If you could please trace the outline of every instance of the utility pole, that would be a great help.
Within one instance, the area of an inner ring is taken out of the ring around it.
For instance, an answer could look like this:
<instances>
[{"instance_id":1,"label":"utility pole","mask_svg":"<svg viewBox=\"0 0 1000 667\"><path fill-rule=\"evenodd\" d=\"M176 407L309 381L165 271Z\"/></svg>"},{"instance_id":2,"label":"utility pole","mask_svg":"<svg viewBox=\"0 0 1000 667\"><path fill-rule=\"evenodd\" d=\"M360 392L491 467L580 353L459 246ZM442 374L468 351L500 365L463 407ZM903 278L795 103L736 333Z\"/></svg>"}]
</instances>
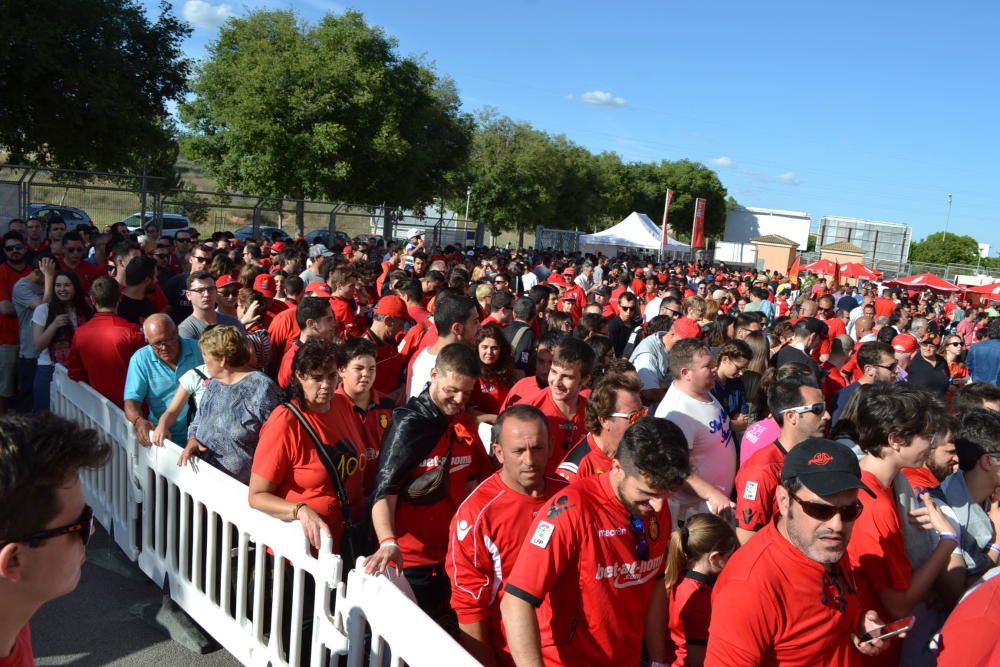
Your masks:
<instances>
[{"instance_id":1,"label":"utility pole","mask_svg":"<svg viewBox=\"0 0 1000 667\"><path fill-rule=\"evenodd\" d=\"M952 203L952 194L948 192L947 197L947 211L946 220L943 237L942 241L946 241L947 237L948 228L950 220L950 215Z\"/></svg>"},{"instance_id":2,"label":"utility pole","mask_svg":"<svg viewBox=\"0 0 1000 667\"><path fill-rule=\"evenodd\" d=\"M467 187L467 200L465 214L465 219L467 222L469 218L469 214L471 199L471 192L472 190L471 185Z\"/></svg>"}]
</instances>

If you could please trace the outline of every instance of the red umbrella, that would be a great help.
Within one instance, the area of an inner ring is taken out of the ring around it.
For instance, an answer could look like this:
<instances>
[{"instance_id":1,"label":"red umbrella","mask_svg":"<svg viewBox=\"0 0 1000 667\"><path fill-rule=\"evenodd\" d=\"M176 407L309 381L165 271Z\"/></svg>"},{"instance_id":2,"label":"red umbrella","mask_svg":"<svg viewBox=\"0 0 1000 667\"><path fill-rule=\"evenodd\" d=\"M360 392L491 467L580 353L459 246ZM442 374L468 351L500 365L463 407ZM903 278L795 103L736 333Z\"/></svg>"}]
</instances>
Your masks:
<instances>
[{"instance_id":1,"label":"red umbrella","mask_svg":"<svg viewBox=\"0 0 1000 667\"><path fill-rule=\"evenodd\" d=\"M849 278L869 280L881 280L882 273L860 263L853 262L840 265L840 278Z\"/></svg>"},{"instance_id":2,"label":"red umbrella","mask_svg":"<svg viewBox=\"0 0 1000 667\"><path fill-rule=\"evenodd\" d=\"M830 275L835 275L837 268L837 264L829 259L823 259L801 266L801 271L808 271L821 274Z\"/></svg>"},{"instance_id":3,"label":"red umbrella","mask_svg":"<svg viewBox=\"0 0 1000 667\"><path fill-rule=\"evenodd\" d=\"M946 292L957 292L962 291L962 288L933 274L927 273L920 274L898 278L888 282L893 286L899 286L914 290L921 290L928 289L933 291Z\"/></svg>"}]
</instances>

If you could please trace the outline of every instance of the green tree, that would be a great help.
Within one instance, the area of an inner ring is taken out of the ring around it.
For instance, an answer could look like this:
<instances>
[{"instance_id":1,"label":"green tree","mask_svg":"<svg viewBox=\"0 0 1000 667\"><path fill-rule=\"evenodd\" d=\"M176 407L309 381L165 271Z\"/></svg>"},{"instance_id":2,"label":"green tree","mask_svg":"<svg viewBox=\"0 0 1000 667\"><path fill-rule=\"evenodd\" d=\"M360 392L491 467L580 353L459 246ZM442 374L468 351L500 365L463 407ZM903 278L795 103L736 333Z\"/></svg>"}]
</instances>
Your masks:
<instances>
[{"instance_id":1,"label":"green tree","mask_svg":"<svg viewBox=\"0 0 1000 667\"><path fill-rule=\"evenodd\" d=\"M171 14L169 3L161 2L157 19L151 22L140 3L133 0L31 0L0 3L0 144L8 152L8 160L73 169L140 172L145 163L153 174L163 171L163 157L171 153L176 157L176 136L166 110L167 103L182 98L191 68L180 47L191 29Z\"/></svg>"},{"instance_id":2,"label":"green tree","mask_svg":"<svg viewBox=\"0 0 1000 667\"><path fill-rule=\"evenodd\" d=\"M942 264L954 263L959 264L976 264L979 251L978 242L974 238L964 235L960 236L953 233L936 232L917 242L913 242L910 247L909 261Z\"/></svg>"},{"instance_id":3,"label":"green tree","mask_svg":"<svg viewBox=\"0 0 1000 667\"><path fill-rule=\"evenodd\" d=\"M404 207L423 206L446 194L445 173L462 165L468 154L473 121L459 111L459 99L453 84L417 61L396 55L396 40L367 25L359 12L347 12L340 16L326 15L317 25L302 24L291 11L256 11L244 18L228 20L209 49L209 58L198 70L192 85L195 97L180 107L181 119L191 133L183 139L184 153L200 161L223 187L297 200L296 221L301 233L305 198L328 198L365 203L385 202Z\"/></svg>"}]
</instances>

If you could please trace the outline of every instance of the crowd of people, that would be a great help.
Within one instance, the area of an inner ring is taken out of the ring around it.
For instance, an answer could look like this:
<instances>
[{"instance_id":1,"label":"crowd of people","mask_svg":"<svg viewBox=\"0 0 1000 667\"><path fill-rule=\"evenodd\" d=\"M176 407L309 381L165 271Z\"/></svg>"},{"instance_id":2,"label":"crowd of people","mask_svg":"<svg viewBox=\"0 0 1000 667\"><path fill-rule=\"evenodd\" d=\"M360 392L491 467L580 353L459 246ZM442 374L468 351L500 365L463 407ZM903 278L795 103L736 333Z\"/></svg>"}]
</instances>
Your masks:
<instances>
[{"instance_id":1,"label":"crowd of people","mask_svg":"<svg viewBox=\"0 0 1000 667\"><path fill-rule=\"evenodd\" d=\"M75 481L69 491L58 483L107 456L93 440L57 419L38 437L16 413L46 411L56 363L122 408L143 447L178 443L180 466L197 457L247 485L249 506L281 520L296 521L316 549L326 533L349 564L362 555L368 573L401 572L416 604L485 665L955 665L1000 664L996 636L982 618L999 611L1000 513L1000 319L991 304L868 283L857 285L709 263L488 248L430 247L415 229L406 243L318 244L237 240L223 231L203 240L194 227L164 237L153 222L135 239L123 225L70 231L55 219L12 221L3 238L0 286L0 448L0 598L25 601L0 614L0 655L30 656L29 613L58 587L24 584L42 577L31 559L57 541L90 537L90 520ZM30 519L20 514L34 471L57 463L26 440L78 439L86 451L57 464ZM879 628L897 620L905 632L879 639ZM72 494L71 510L55 497Z\"/></svg>"}]
</instances>

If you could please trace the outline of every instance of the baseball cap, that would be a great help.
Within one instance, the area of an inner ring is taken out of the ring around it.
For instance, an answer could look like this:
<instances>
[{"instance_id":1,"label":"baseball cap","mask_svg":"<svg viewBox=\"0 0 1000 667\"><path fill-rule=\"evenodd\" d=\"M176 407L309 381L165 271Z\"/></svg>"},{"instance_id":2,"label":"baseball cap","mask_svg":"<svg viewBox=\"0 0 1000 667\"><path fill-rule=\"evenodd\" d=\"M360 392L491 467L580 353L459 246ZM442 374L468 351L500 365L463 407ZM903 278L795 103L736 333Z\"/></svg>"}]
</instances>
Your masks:
<instances>
[{"instance_id":1,"label":"baseball cap","mask_svg":"<svg viewBox=\"0 0 1000 667\"><path fill-rule=\"evenodd\" d=\"M811 491L820 496L828 496L852 489L860 489L875 497L871 489L861 481L861 472L857 457L851 449L836 441L824 438L808 438L794 447L786 454L781 473L781 482L787 482L796 477Z\"/></svg>"},{"instance_id":2,"label":"baseball cap","mask_svg":"<svg viewBox=\"0 0 1000 667\"><path fill-rule=\"evenodd\" d=\"M419 237L423 236L423 231L417 228L413 228L408 231L407 236L409 238Z\"/></svg>"},{"instance_id":3,"label":"baseball cap","mask_svg":"<svg viewBox=\"0 0 1000 667\"><path fill-rule=\"evenodd\" d=\"M414 320L409 314L406 306L402 299L395 295L386 295L379 300L373 310L374 313L379 315L412 321Z\"/></svg>"},{"instance_id":4,"label":"baseball cap","mask_svg":"<svg viewBox=\"0 0 1000 667\"><path fill-rule=\"evenodd\" d=\"M257 276L253 285L253 290L258 292L269 298L274 298L276 295L276 286L273 277L270 275L265 273Z\"/></svg>"},{"instance_id":5,"label":"baseball cap","mask_svg":"<svg viewBox=\"0 0 1000 667\"><path fill-rule=\"evenodd\" d=\"M701 329L696 322L686 317L684 317L673 323L672 328L675 333L681 338L695 338L699 337L701 333Z\"/></svg>"},{"instance_id":6,"label":"baseball cap","mask_svg":"<svg viewBox=\"0 0 1000 667\"><path fill-rule=\"evenodd\" d=\"M286 247L285 243L281 241L276 241L271 246L271 251L277 253L281 251Z\"/></svg>"},{"instance_id":7,"label":"baseball cap","mask_svg":"<svg viewBox=\"0 0 1000 667\"><path fill-rule=\"evenodd\" d=\"M896 336L892 339L891 344L896 353L905 354L911 354L916 352L918 344L916 339L912 334L904 333Z\"/></svg>"},{"instance_id":8,"label":"baseball cap","mask_svg":"<svg viewBox=\"0 0 1000 667\"><path fill-rule=\"evenodd\" d=\"M552 284L561 284L565 286L566 282L563 276L557 273L552 273L549 277L547 281Z\"/></svg>"},{"instance_id":9,"label":"baseball cap","mask_svg":"<svg viewBox=\"0 0 1000 667\"><path fill-rule=\"evenodd\" d=\"M350 245L346 245L341 253L346 256L349 256L353 254L353 247Z\"/></svg>"},{"instance_id":10,"label":"baseball cap","mask_svg":"<svg viewBox=\"0 0 1000 667\"><path fill-rule=\"evenodd\" d=\"M332 297L332 291L329 285L322 281L313 281L304 289L304 294L323 298L323 297Z\"/></svg>"},{"instance_id":11,"label":"baseball cap","mask_svg":"<svg viewBox=\"0 0 1000 667\"><path fill-rule=\"evenodd\" d=\"M594 290L592 294L598 294L606 297L610 296L611 290L606 287L601 287Z\"/></svg>"},{"instance_id":12,"label":"baseball cap","mask_svg":"<svg viewBox=\"0 0 1000 667\"><path fill-rule=\"evenodd\" d=\"M329 250L326 245L322 244L317 244L310 247L309 252L309 259L315 258L320 256L327 257L333 256L334 253Z\"/></svg>"},{"instance_id":13,"label":"baseball cap","mask_svg":"<svg viewBox=\"0 0 1000 667\"><path fill-rule=\"evenodd\" d=\"M562 301L571 302L575 302L577 299L577 295L575 291L570 291L564 295L561 299Z\"/></svg>"},{"instance_id":14,"label":"baseball cap","mask_svg":"<svg viewBox=\"0 0 1000 667\"><path fill-rule=\"evenodd\" d=\"M576 275L576 271L575 267L569 266L570 267L566 267L562 273L563 276L574 276Z\"/></svg>"},{"instance_id":15,"label":"baseball cap","mask_svg":"<svg viewBox=\"0 0 1000 667\"><path fill-rule=\"evenodd\" d=\"M234 278L229 274L222 274L216 281L216 285L217 289L221 289L228 286L233 285L240 285L239 281Z\"/></svg>"}]
</instances>

